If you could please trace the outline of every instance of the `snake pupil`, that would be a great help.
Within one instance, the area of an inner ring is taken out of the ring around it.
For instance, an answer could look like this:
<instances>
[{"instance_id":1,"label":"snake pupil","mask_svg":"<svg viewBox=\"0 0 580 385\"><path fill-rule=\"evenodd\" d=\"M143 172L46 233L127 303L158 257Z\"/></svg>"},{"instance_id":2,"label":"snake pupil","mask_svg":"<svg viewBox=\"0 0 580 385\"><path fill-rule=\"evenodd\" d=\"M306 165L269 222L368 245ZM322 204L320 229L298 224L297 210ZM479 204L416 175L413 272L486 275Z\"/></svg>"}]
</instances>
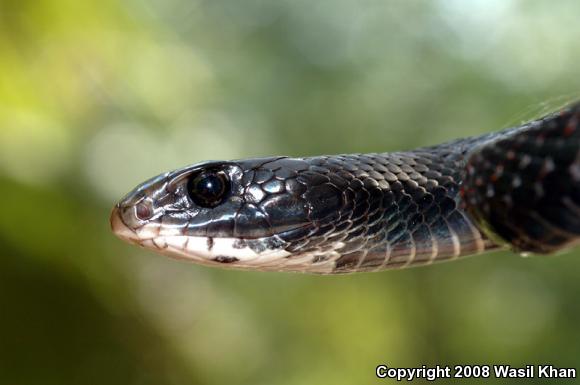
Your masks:
<instances>
[{"instance_id":1,"label":"snake pupil","mask_svg":"<svg viewBox=\"0 0 580 385\"><path fill-rule=\"evenodd\" d=\"M225 173L220 171L207 171L199 174L191 179L188 184L188 190L190 197L195 204L202 207L214 207L223 202L229 190L229 181Z\"/></svg>"}]
</instances>

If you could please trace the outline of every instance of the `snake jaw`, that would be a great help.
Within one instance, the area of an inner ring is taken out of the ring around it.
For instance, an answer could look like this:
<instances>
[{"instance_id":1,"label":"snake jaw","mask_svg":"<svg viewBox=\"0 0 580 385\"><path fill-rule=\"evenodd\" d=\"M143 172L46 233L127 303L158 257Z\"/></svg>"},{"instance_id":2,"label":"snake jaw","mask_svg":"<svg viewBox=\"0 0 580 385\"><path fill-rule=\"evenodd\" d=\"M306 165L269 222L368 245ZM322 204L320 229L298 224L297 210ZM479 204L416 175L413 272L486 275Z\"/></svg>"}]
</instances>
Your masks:
<instances>
[{"instance_id":1,"label":"snake jaw","mask_svg":"<svg viewBox=\"0 0 580 385\"><path fill-rule=\"evenodd\" d=\"M285 249L289 244L276 235L253 239L246 239L227 237L211 237L183 235L183 230L163 226L158 222L148 222L137 228L130 227L126 222L128 215L130 220L134 207L127 207L117 204L112 210L110 218L110 225L113 232L116 236L123 240L173 258L190 261L199 264L214 267L218 266L235 269L248 270L309 272L327 274L332 272L335 266L335 260L341 256L336 252L334 257L321 259L320 254L315 251L300 254L292 253Z\"/></svg>"}]
</instances>

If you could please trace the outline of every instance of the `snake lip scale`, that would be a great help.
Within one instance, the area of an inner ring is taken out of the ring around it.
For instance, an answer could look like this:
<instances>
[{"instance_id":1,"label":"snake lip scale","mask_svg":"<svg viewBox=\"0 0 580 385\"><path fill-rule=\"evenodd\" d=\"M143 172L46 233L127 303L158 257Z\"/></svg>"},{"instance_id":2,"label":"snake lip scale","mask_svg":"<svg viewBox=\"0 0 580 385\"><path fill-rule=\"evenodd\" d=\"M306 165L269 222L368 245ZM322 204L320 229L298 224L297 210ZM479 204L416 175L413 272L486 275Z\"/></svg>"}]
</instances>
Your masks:
<instances>
[{"instance_id":1,"label":"snake lip scale","mask_svg":"<svg viewBox=\"0 0 580 385\"><path fill-rule=\"evenodd\" d=\"M163 254L205 265L250 270L285 271L328 274L376 271L424 265L503 248L522 253L549 254L574 246L580 241L580 104L573 104L542 118L494 133L456 140L439 145L392 153L351 154L300 158L283 156L227 161L213 161L196 164L159 175L139 185L114 206L110 220L112 230L121 239Z\"/></svg>"}]
</instances>

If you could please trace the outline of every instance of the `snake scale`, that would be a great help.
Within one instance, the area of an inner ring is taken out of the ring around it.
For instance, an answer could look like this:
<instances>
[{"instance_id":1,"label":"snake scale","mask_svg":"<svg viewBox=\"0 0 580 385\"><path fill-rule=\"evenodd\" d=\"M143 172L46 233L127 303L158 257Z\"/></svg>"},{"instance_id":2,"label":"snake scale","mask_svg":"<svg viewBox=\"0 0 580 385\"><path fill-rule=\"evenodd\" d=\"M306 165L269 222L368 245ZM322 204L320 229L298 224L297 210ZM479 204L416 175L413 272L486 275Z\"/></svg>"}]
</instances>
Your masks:
<instances>
[{"instance_id":1,"label":"snake scale","mask_svg":"<svg viewBox=\"0 0 580 385\"><path fill-rule=\"evenodd\" d=\"M525 124L498 132L404 152L340 155L297 158L283 156L241 160L204 162L162 174L141 184L114 206L110 221L115 234L125 240L160 253L206 265L245 269L332 274L382 270L429 264L501 248L510 248L517 252L550 253L574 246L580 238L580 103Z\"/></svg>"}]
</instances>

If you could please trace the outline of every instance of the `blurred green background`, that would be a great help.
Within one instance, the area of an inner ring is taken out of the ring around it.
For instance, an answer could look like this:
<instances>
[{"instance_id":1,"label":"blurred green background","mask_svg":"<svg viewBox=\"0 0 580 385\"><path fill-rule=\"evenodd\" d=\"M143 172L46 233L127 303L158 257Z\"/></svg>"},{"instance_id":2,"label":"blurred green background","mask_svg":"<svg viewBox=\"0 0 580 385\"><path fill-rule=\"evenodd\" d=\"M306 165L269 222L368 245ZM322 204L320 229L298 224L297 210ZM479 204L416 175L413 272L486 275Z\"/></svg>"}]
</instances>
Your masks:
<instances>
[{"instance_id":1,"label":"blurred green background","mask_svg":"<svg viewBox=\"0 0 580 385\"><path fill-rule=\"evenodd\" d=\"M113 203L136 184L157 173L206 159L400 150L493 130L518 123L574 99L580 88L580 2L573 0L555 2L514 0L362 1L173 0L113 1L1 0L0 11L0 384L376 384L375 365L405 366L469 364L549 364L580 367L580 257L578 249L555 257L520 258L511 253L498 253L453 263L402 271L334 277L217 270L171 260L120 242L109 232L108 215Z\"/></svg>"}]
</instances>

